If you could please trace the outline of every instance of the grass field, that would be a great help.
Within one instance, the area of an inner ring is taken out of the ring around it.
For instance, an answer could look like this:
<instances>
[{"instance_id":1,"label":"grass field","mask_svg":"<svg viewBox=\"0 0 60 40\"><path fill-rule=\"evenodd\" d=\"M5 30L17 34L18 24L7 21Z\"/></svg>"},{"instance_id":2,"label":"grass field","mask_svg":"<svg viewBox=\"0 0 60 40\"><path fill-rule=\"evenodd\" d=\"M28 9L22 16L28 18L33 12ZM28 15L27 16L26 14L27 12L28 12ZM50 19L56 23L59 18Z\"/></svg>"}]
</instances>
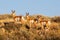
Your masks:
<instances>
[{"instance_id":1,"label":"grass field","mask_svg":"<svg viewBox=\"0 0 60 40\"><path fill-rule=\"evenodd\" d=\"M29 28L29 23L28 22L24 24L18 24L17 22L17 24L13 22L11 22L9 21L8 24L4 25L4 26L0 26L0 40L60 40L60 17L54 17L50 18L48 16L47 18L51 19L52 23L51 24L48 28L44 29L39 28L38 25L35 29L32 25L32 28ZM12 16L10 15L4 15L2 16L4 17L0 16L0 20L2 23L4 19L4 22L7 22L7 19L8 20L12 19ZM35 15L34 17L32 16L31 16L32 18L36 17ZM5 18L6 17L8 18ZM1 25L1 22L0 24ZM45 18L46 18L46 17L45 17ZM5 20L6 20L6 21L5 21Z\"/></svg>"}]
</instances>

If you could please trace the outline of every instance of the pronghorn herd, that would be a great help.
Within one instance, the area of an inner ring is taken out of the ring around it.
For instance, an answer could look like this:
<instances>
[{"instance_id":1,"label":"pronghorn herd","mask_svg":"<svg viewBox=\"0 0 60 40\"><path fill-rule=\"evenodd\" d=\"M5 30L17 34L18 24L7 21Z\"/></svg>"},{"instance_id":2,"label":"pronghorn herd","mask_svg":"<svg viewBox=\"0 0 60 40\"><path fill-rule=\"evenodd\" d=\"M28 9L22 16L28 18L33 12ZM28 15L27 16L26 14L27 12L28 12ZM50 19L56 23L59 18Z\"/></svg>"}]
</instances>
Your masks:
<instances>
[{"instance_id":1,"label":"pronghorn herd","mask_svg":"<svg viewBox=\"0 0 60 40\"><path fill-rule=\"evenodd\" d=\"M14 12L12 15L13 15L14 22L17 23L24 24L28 22L30 23L28 23L30 27L34 27L32 26L33 24L35 28L36 26L37 28L38 23L42 28L48 27L51 23L51 21L49 20L45 20L47 19L41 18L38 14L37 18L33 19L30 17L29 13L26 13L26 16L24 17L20 15L21 16L15 16Z\"/></svg>"},{"instance_id":2,"label":"pronghorn herd","mask_svg":"<svg viewBox=\"0 0 60 40\"><path fill-rule=\"evenodd\" d=\"M40 14L39 16L38 14L37 18L33 18L33 19L30 17L29 12L28 14L27 12L25 17L21 15L20 16L16 16L15 11L12 11L12 14L11 14L13 18L12 21L13 22L16 24L18 23L22 24L26 24L28 21L29 26L32 27L37 27L38 25L42 27L42 28L49 27L50 24L51 26L51 21L49 20L44 19L46 18L41 18ZM11 19L7 20L10 22L9 20ZM7 21L6 20L6 22L7 22Z\"/></svg>"}]
</instances>

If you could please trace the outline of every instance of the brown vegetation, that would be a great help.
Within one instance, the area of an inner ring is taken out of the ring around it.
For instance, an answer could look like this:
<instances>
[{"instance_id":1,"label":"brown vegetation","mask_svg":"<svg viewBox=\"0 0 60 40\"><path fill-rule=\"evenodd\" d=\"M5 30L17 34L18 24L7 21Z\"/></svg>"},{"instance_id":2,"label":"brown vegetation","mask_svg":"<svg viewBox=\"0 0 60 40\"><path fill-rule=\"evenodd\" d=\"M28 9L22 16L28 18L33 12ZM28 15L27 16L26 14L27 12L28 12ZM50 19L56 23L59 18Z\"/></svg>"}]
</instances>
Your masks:
<instances>
[{"instance_id":1,"label":"brown vegetation","mask_svg":"<svg viewBox=\"0 0 60 40\"><path fill-rule=\"evenodd\" d=\"M24 24L15 23L15 22L3 22L4 23L4 26L0 26L0 40L60 40L60 20L59 17L57 18L56 19L54 18L52 19L52 18L48 18L49 17L46 18L41 16L41 18L50 19L51 20L51 25L49 25L48 27L44 28L41 27L42 25L39 22L37 22L36 18L37 18L37 16L35 17L33 16L30 17L34 19L34 23L32 22L32 24L30 25L30 23L29 23L30 21L25 22ZM7 19L4 17L7 16L8 18L10 18L10 19L13 18L11 15L4 15L3 17L0 16L0 19ZM2 23L0 23L0 25L2 25ZM31 19L32 20L32 19ZM54 20L55 19L55 20ZM56 21L55 21L56 20Z\"/></svg>"}]
</instances>

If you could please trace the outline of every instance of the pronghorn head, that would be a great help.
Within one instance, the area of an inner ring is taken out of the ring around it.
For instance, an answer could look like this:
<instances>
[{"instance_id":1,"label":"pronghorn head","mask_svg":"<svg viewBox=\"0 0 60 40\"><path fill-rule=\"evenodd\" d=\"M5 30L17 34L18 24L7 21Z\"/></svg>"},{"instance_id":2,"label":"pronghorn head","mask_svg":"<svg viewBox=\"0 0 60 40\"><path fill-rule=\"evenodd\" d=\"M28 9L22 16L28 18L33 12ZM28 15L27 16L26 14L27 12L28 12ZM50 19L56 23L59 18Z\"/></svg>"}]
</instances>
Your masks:
<instances>
[{"instance_id":1,"label":"pronghorn head","mask_svg":"<svg viewBox=\"0 0 60 40\"><path fill-rule=\"evenodd\" d=\"M11 14L13 18L14 17L16 16L15 11L16 10L11 10Z\"/></svg>"},{"instance_id":2,"label":"pronghorn head","mask_svg":"<svg viewBox=\"0 0 60 40\"><path fill-rule=\"evenodd\" d=\"M26 19L29 20L31 19L31 16L30 18L29 13L26 13Z\"/></svg>"}]
</instances>

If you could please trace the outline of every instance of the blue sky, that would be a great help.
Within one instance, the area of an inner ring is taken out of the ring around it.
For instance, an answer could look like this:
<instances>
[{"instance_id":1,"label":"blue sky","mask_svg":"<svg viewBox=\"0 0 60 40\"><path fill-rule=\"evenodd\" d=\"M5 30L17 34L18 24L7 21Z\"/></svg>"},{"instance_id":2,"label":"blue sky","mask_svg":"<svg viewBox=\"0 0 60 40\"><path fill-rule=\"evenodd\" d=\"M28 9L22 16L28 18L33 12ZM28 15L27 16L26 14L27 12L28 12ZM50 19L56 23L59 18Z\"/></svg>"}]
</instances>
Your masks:
<instances>
[{"instance_id":1,"label":"blue sky","mask_svg":"<svg viewBox=\"0 0 60 40\"><path fill-rule=\"evenodd\" d=\"M50 16L60 16L60 0L0 0L0 14L9 13L11 13L11 10L16 10L16 14L18 15L23 14L21 15L25 15L26 12L28 12L32 15L33 14L40 14Z\"/></svg>"}]
</instances>

